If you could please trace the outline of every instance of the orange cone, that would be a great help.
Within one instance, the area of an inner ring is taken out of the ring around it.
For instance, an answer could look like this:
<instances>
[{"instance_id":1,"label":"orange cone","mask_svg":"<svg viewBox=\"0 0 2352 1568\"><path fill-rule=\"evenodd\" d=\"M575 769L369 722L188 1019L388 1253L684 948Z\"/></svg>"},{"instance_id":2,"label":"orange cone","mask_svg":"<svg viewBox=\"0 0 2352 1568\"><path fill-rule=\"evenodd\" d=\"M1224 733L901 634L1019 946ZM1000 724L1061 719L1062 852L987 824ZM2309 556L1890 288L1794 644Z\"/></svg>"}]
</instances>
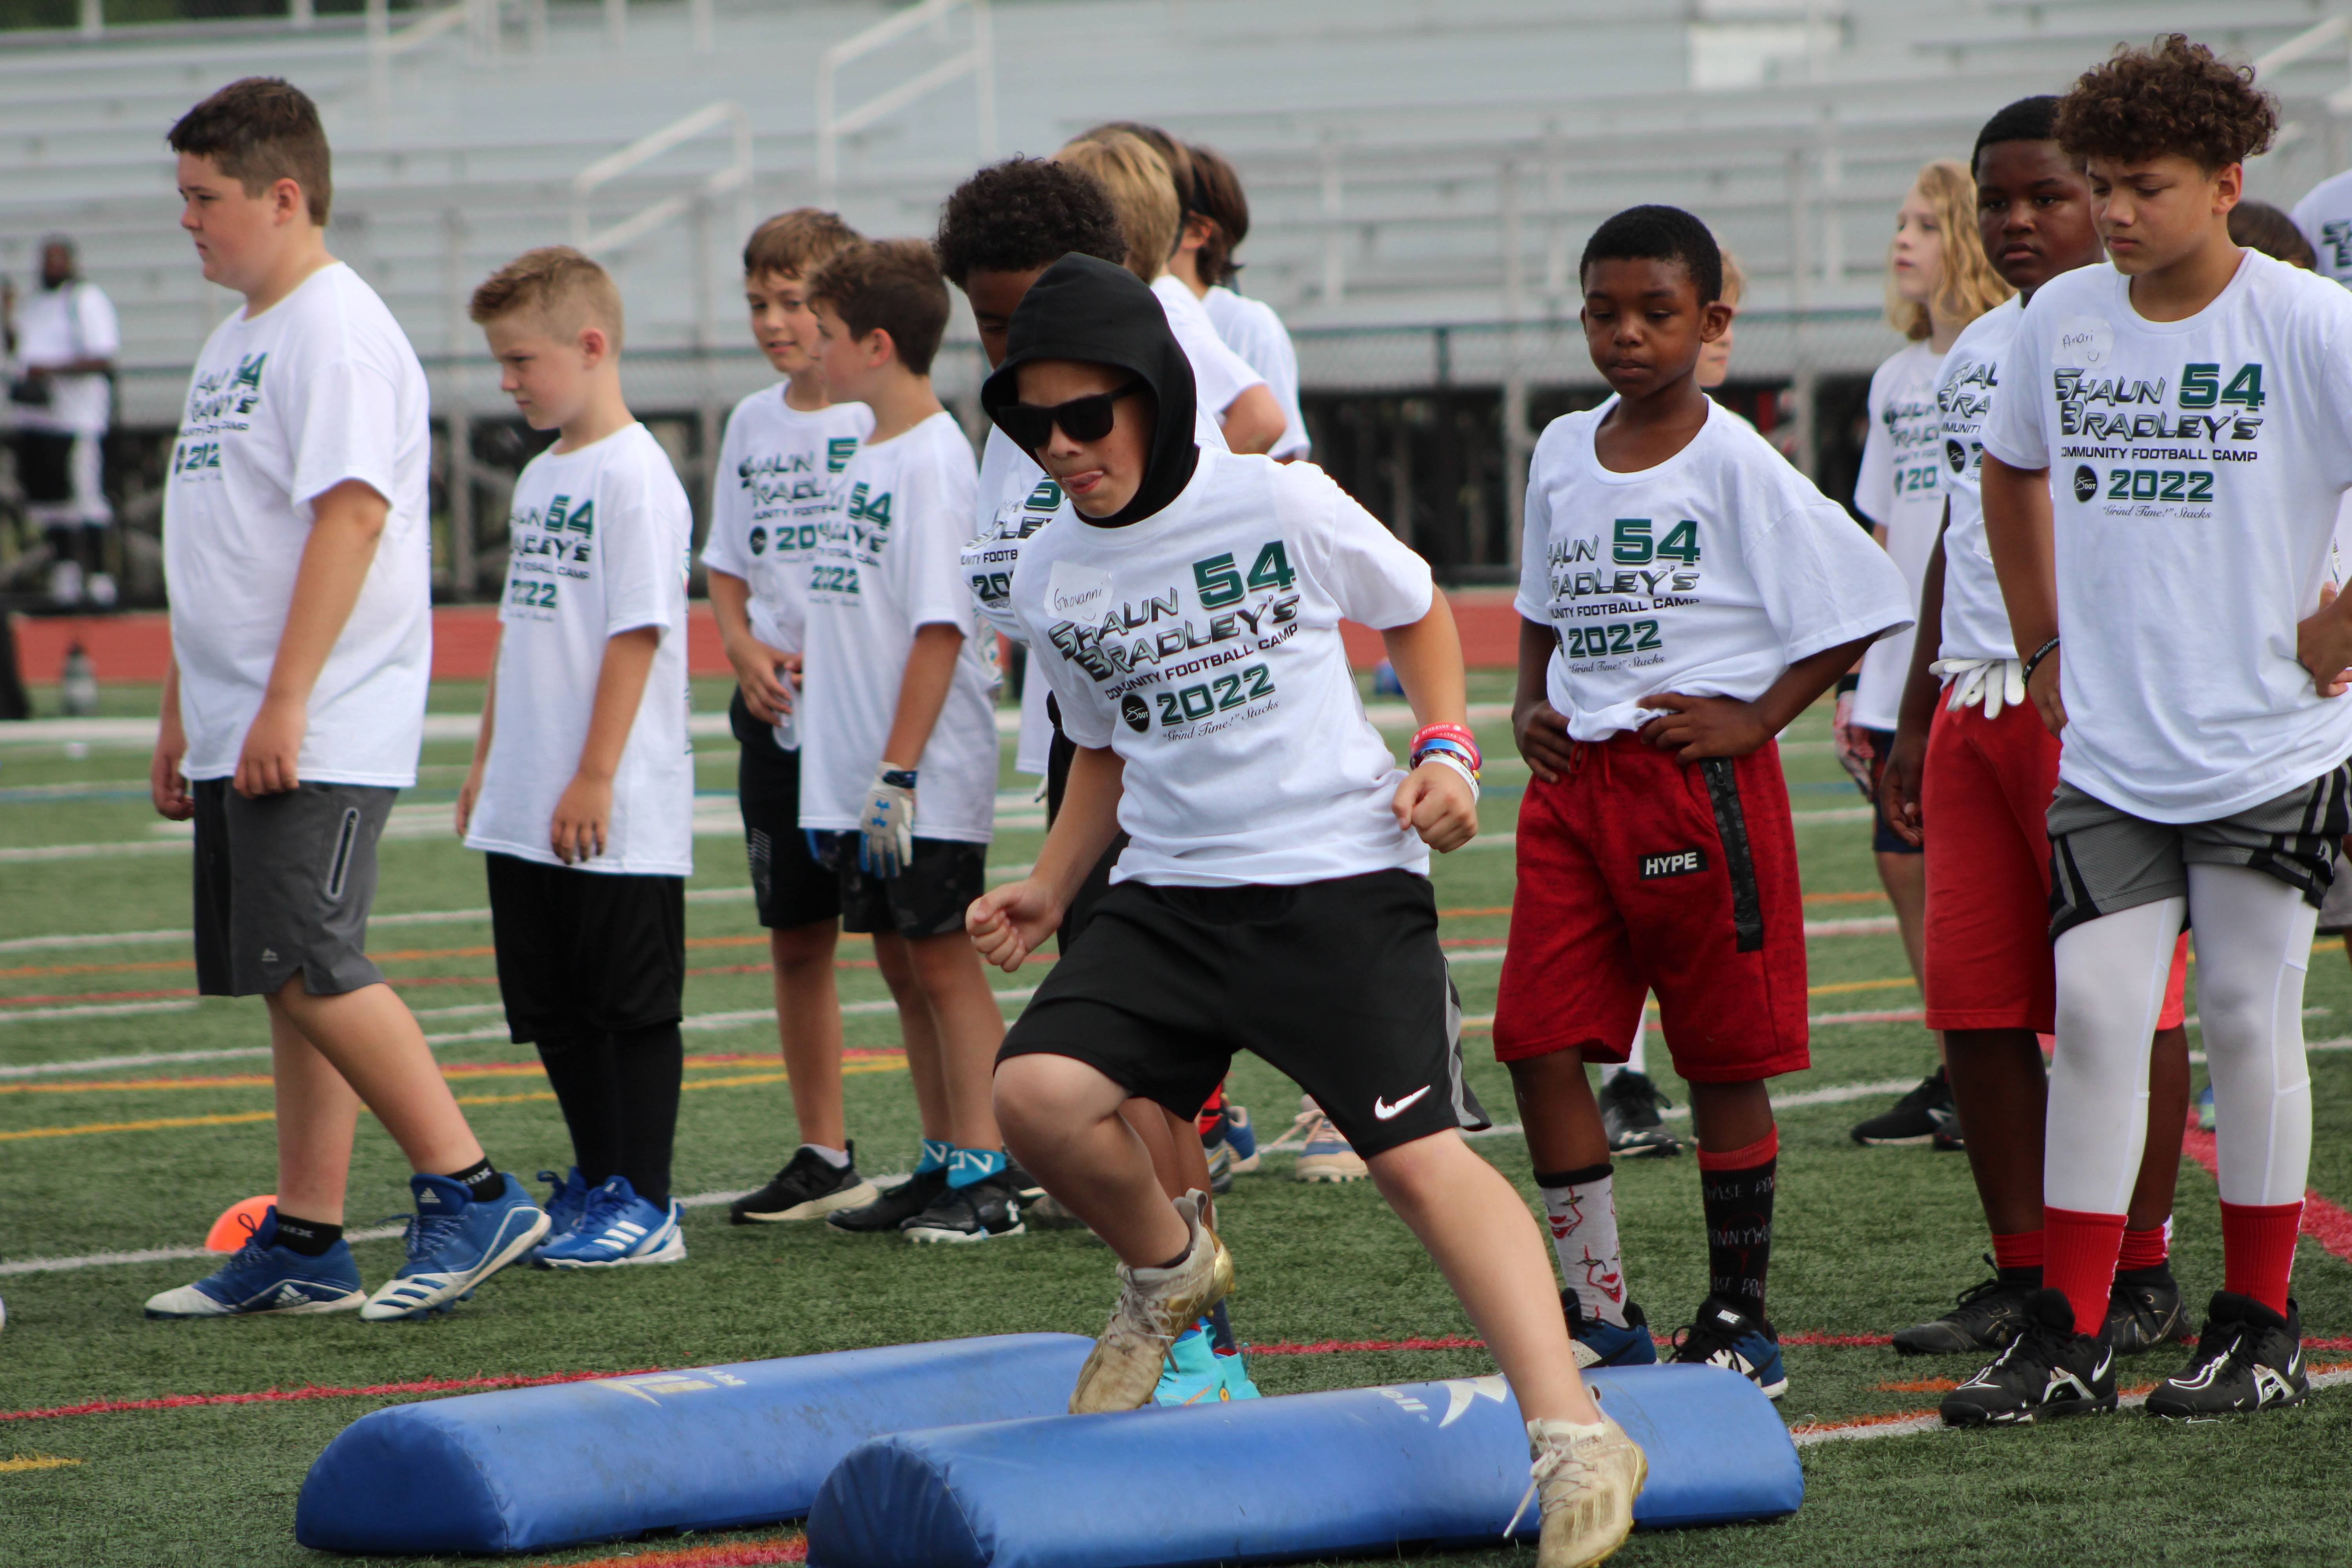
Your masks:
<instances>
[{"instance_id":1,"label":"orange cone","mask_svg":"<svg viewBox=\"0 0 2352 1568\"><path fill-rule=\"evenodd\" d=\"M255 1229L260 1226L268 1211L276 1202L275 1194L264 1194L244 1200L229 1207L212 1225L205 1242L206 1250L217 1253L233 1253L247 1243L249 1233L247 1222Z\"/></svg>"}]
</instances>

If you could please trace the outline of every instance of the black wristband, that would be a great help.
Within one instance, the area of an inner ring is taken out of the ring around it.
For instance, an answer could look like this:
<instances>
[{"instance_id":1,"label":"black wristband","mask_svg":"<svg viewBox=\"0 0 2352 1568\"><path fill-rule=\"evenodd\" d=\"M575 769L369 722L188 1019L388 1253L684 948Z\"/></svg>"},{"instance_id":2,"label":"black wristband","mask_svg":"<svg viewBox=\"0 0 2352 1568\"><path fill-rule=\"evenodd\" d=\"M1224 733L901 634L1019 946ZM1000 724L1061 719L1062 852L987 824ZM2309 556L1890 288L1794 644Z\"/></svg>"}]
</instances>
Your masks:
<instances>
[{"instance_id":1,"label":"black wristband","mask_svg":"<svg viewBox=\"0 0 2352 1568\"><path fill-rule=\"evenodd\" d=\"M1860 679L1859 674L1855 672L1849 672L1839 677L1834 688L1834 695L1843 696L1853 693L1858 689Z\"/></svg>"},{"instance_id":2,"label":"black wristband","mask_svg":"<svg viewBox=\"0 0 2352 1568\"><path fill-rule=\"evenodd\" d=\"M2022 662L2021 680L2029 681L2036 669L2048 655L2058 648L2061 639L2057 637L2052 637Z\"/></svg>"}]
</instances>

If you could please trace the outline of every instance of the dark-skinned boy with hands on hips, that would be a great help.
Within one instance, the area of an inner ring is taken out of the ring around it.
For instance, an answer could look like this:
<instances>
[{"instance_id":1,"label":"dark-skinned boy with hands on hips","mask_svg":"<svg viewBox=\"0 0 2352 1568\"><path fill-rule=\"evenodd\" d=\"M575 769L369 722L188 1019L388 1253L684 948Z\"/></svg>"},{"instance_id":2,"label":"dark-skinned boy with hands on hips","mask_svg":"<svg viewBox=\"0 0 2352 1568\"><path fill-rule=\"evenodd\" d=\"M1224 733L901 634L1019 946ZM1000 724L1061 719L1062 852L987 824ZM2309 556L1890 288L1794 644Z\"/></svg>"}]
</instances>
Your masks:
<instances>
[{"instance_id":1,"label":"dark-skinned boy with hands on hips","mask_svg":"<svg viewBox=\"0 0 2352 1568\"><path fill-rule=\"evenodd\" d=\"M1537 444L1528 491L1515 736L1535 775L1520 807L1512 942L1503 966L1495 1027L1496 1054L1509 1068L1567 1285L1561 1299L1581 1363L1626 1366L1657 1359L1646 1321L1628 1294L1618 1242L1606 1131L1584 1066L1623 1058L1646 992L1654 992L1675 1068L1690 1084L1708 1236L1710 1289L1675 1359L1727 1366L1778 1398L1788 1384L1764 1305L1779 1141L1765 1080L1809 1066L1802 919L1792 826L1774 738L1876 638L1910 623L1901 574L1862 531L1753 431L1706 398L1696 377L1704 348L1727 330L1719 249L1703 222L1681 209L1644 205L1608 219L1587 244L1580 268L1588 351L1616 395L1597 409L1556 419Z\"/></svg>"}]
</instances>

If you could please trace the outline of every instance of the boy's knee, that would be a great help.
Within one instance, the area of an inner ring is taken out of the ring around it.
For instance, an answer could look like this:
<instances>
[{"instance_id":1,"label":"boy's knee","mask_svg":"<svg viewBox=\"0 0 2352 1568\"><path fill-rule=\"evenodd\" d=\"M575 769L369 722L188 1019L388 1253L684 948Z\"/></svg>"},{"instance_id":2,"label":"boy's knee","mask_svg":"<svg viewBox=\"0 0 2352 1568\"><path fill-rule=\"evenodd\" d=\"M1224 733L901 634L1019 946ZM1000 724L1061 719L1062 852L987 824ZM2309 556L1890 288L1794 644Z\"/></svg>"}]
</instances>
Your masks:
<instances>
[{"instance_id":1,"label":"boy's knee","mask_svg":"<svg viewBox=\"0 0 2352 1568\"><path fill-rule=\"evenodd\" d=\"M797 968L831 963L839 940L836 924L829 921L795 927L771 930L770 943L772 960L779 967Z\"/></svg>"}]
</instances>

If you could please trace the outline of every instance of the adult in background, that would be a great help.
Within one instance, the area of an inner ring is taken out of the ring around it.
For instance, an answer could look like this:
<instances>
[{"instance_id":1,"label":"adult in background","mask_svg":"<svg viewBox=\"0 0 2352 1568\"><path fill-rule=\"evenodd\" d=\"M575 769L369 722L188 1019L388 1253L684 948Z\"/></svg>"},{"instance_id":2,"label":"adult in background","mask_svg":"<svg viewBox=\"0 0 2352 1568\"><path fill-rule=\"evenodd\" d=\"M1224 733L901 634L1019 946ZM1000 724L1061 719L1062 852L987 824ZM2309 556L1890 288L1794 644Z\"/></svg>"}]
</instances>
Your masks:
<instances>
[{"instance_id":1,"label":"adult in background","mask_svg":"<svg viewBox=\"0 0 2352 1568\"><path fill-rule=\"evenodd\" d=\"M17 370L9 385L20 481L26 494L28 517L44 530L51 551L50 597L59 605L113 605L117 585L103 569L102 533L112 519L102 486L101 446L110 420L111 374L121 345L116 312L102 289L77 276L75 246L68 238L53 235L42 241L40 289L7 309L6 341Z\"/></svg>"}]
</instances>

